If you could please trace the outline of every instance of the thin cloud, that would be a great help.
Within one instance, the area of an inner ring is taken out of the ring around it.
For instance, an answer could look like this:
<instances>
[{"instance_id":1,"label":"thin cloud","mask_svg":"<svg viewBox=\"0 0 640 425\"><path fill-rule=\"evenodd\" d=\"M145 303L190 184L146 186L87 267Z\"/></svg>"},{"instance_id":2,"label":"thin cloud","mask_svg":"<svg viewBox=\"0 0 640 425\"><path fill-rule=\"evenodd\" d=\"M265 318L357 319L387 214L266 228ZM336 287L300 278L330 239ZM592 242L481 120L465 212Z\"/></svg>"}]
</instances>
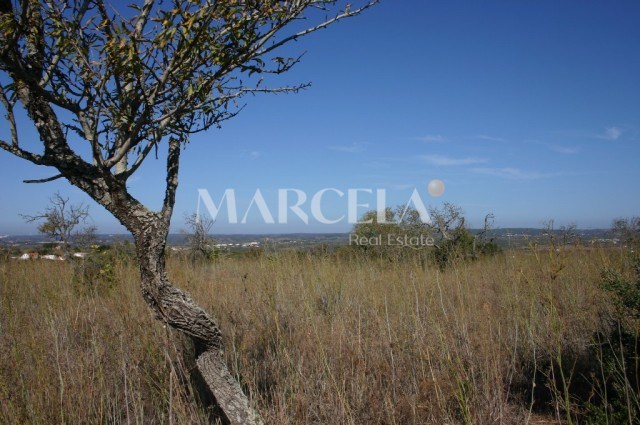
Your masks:
<instances>
[{"instance_id":1,"label":"thin cloud","mask_svg":"<svg viewBox=\"0 0 640 425\"><path fill-rule=\"evenodd\" d=\"M481 134L483 135L478 135L477 138L483 140L497 142L506 142L506 139L498 137L495 137L487 135Z\"/></svg>"},{"instance_id":2,"label":"thin cloud","mask_svg":"<svg viewBox=\"0 0 640 425\"><path fill-rule=\"evenodd\" d=\"M549 148L553 151L558 153L570 155L571 154L575 154L579 152L579 149L575 147L569 147L558 145L549 145Z\"/></svg>"},{"instance_id":3,"label":"thin cloud","mask_svg":"<svg viewBox=\"0 0 640 425\"><path fill-rule=\"evenodd\" d=\"M357 143L354 143L350 145L334 145L326 147L328 148L328 149L340 152L351 153L361 153L365 151L365 147L361 144Z\"/></svg>"},{"instance_id":4,"label":"thin cloud","mask_svg":"<svg viewBox=\"0 0 640 425\"><path fill-rule=\"evenodd\" d=\"M565 137L576 138L585 139L583 138L594 139L598 139L602 140L615 141L620 139L627 130L620 127L614 126L609 127L605 127L603 132L598 132L579 130L570 130L554 131L555 134Z\"/></svg>"},{"instance_id":5,"label":"thin cloud","mask_svg":"<svg viewBox=\"0 0 640 425\"><path fill-rule=\"evenodd\" d=\"M482 158L466 157L468 158L455 158L439 155L426 155L418 157L432 165L441 166L448 166L469 165L483 163L487 162L487 160Z\"/></svg>"},{"instance_id":6,"label":"thin cloud","mask_svg":"<svg viewBox=\"0 0 640 425\"><path fill-rule=\"evenodd\" d=\"M476 168L472 169L473 172L497 177L518 180L533 180L552 177L559 175L556 173L543 173L532 171L524 171L517 168L509 167L503 168Z\"/></svg>"},{"instance_id":7,"label":"thin cloud","mask_svg":"<svg viewBox=\"0 0 640 425\"><path fill-rule=\"evenodd\" d=\"M610 127L606 128L605 132L602 134L595 136L600 139L601 139L614 141L619 139L622 134L623 130L619 128L614 126L615 127Z\"/></svg>"},{"instance_id":8,"label":"thin cloud","mask_svg":"<svg viewBox=\"0 0 640 425\"><path fill-rule=\"evenodd\" d=\"M439 134L435 134L437 135L428 135L417 137L411 139L415 140L428 143L443 143L447 141L447 139L443 136Z\"/></svg>"},{"instance_id":9,"label":"thin cloud","mask_svg":"<svg viewBox=\"0 0 640 425\"><path fill-rule=\"evenodd\" d=\"M546 147L548 149L554 152L566 155L571 155L580 152L580 148L573 146L566 146L557 144L542 142L534 141L530 141L526 143L530 143Z\"/></svg>"}]
</instances>

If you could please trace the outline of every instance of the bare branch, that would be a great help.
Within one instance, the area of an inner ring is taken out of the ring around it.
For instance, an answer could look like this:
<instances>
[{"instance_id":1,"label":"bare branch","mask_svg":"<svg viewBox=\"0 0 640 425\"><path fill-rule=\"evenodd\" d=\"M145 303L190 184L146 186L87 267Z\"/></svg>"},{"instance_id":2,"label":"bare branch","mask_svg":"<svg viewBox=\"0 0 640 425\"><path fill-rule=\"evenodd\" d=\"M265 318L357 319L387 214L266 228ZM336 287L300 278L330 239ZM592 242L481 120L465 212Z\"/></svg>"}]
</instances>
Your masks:
<instances>
[{"instance_id":1,"label":"bare branch","mask_svg":"<svg viewBox=\"0 0 640 425\"><path fill-rule=\"evenodd\" d=\"M23 183L32 184L47 183L64 177L61 173L56 175L48 178L40 179L27 180L23 180Z\"/></svg>"},{"instance_id":2,"label":"bare branch","mask_svg":"<svg viewBox=\"0 0 640 425\"><path fill-rule=\"evenodd\" d=\"M154 146L157 146L157 142L155 141L149 141L145 146L140 152L138 156L134 161L128 171L127 169L126 175L123 175L122 178L127 178L133 174L142 164L144 160L152 150Z\"/></svg>"},{"instance_id":3,"label":"bare branch","mask_svg":"<svg viewBox=\"0 0 640 425\"><path fill-rule=\"evenodd\" d=\"M352 11L348 6L343 12L338 14L333 18L327 20L311 28L306 29L284 38L258 53L259 55L263 55L274 50L291 41L297 40L297 39L309 34L325 28L332 24L344 19L356 16L378 3L381 0L373 0L365 5ZM275 34L271 32L266 34L263 43L264 43Z\"/></svg>"},{"instance_id":4,"label":"bare branch","mask_svg":"<svg viewBox=\"0 0 640 425\"><path fill-rule=\"evenodd\" d=\"M16 123L13 108L14 104L9 99L6 95L4 88L0 84L0 102L4 106L6 113L6 118L9 123L10 130L12 142L13 147L19 147L19 141Z\"/></svg>"},{"instance_id":5,"label":"bare branch","mask_svg":"<svg viewBox=\"0 0 640 425\"><path fill-rule=\"evenodd\" d=\"M27 151L22 149L17 146L8 143L0 139L0 148L18 157L29 161L35 164L40 165L44 165L44 161L42 156Z\"/></svg>"}]
</instances>

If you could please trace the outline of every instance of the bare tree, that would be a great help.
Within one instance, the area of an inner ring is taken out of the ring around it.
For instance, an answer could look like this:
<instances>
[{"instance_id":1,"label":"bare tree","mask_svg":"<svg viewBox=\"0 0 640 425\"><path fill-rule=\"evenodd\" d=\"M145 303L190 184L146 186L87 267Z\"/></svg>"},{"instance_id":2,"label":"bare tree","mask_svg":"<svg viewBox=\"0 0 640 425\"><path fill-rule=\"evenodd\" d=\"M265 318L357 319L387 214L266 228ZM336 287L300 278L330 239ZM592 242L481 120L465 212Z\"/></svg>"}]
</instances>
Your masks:
<instances>
[{"instance_id":1,"label":"bare tree","mask_svg":"<svg viewBox=\"0 0 640 425\"><path fill-rule=\"evenodd\" d=\"M615 236L624 244L631 246L635 246L640 244L640 217L631 217L629 218L619 218L614 220L612 224L612 230Z\"/></svg>"},{"instance_id":2,"label":"bare tree","mask_svg":"<svg viewBox=\"0 0 640 425\"><path fill-rule=\"evenodd\" d=\"M474 236L469 229L468 230L462 208L447 202L440 208L431 208L429 212L431 219L430 226L436 240L436 248L434 252L434 258L440 267L444 268L453 260L472 258L476 259L483 255L491 255L499 252L499 246L488 236L494 220L494 214L487 214L484 219L483 229Z\"/></svg>"},{"instance_id":3,"label":"bare tree","mask_svg":"<svg viewBox=\"0 0 640 425\"><path fill-rule=\"evenodd\" d=\"M43 234L51 238L60 242L65 254L69 256L69 249L71 240L74 235L74 231L78 225L85 222L89 216L89 207L82 204L74 205L69 203L69 199L62 196L56 192L50 200L50 204L44 211L32 216L30 215L22 215L23 219L28 223L35 222L41 222L38 226L38 231ZM94 227L90 226L82 232L94 232Z\"/></svg>"},{"instance_id":4,"label":"bare tree","mask_svg":"<svg viewBox=\"0 0 640 425\"><path fill-rule=\"evenodd\" d=\"M295 92L308 85L271 88L265 85L263 76L287 72L300 58L277 56L280 47L346 18L352 17L375 4L379 0L364 0L360 7L345 6L331 15L329 9L337 6L337 1L319 0L280 1L146 0L128 5L98 0L58 0L36 1L0 0L0 104L4 107L10 140L0 140L0 148L32 163L57 169L57 173L49 178L29 182L43 182L64 178L82 190L116 217L134 235L143 297L161 321L189 335L197 346L197 366L229 422L235 424L258 423L240 387L225 365L221 332L214 320L184 292L171 284L165 270L165 245L176 196L180 155L191 134L217 127L243 109L238 100L247 94ZM129 193L126 183L148 157L160 148L167 149L166 176L163 205L159 211L149 209ZM25 111L37 130L43 148L37 152L29 150L19 137L17 112ZM69 141L84 141L85 149L76 149Z\"/></svg>"},{"instance_id":5,"label":"bare tree","mask_svg":"<svg viewBox=\"0 0 640 425\"><path fill-rule=\"evenodd\" d=\"M576 223L569 223L571 224L562 225L559 229L560 234L562 241L562 246L579 243L580 235Z\"/></svg>"},{"instance_id":6,"label":"bare tree","mask_svg":"<svg viewBox=\"0 0 640 425\"><path fill-rule=\"evenodd\" d=\"M556 249L556 238L555 221L551 219L542 223L542 234L548 242L551 249Z\"/></svg>"},{"instance_id":7,"label":"bare tree","mask_svg":"<svg viewBox=\"0 0 640 425\"><path fill-rule=\"evenodd\" d=\"M466 231L465 220L463 213L462 208L446 201L440 209L433 207L429 209L429 215L431 219L431 223L430 225L437 239L443 241L452 240L450 241L457 240Z\"/></svg>"},{"instance_id":8,"label":"bare tree","mask_svg":"<svg viewBox=\"0 0 640 425\"><path fill-rule=\"evenodd\" d=\"M491 244L493 244L493 240L488 238L489 234L491 230L495 219L495 214L490 213L485 216L484 221L483 228L480 232L475 235L473 241L472 254L474 258L478 256L478 247L482 248Z\"/></svg>"},{"instance_id":9,"label":"bare tree","mask_svg":"<svg viewBox=\"0 0 640 425\"><path fill-rule=\"evenodd\" d=\"M202 216L196 213L191 214L186 216L185 223L189 229L187 236L187 240L191 254L195 257L207 258L207 259L211 258L214 252L213 240L209 236L214 223L214 220L210 217Z\"/></svg>"},{"instance_id":10,"label":"bare tree","mask_svg":"<svg viewBox=\"0 0 640 425\"><path fill-rule=\"evenodd\" d=\"M73 242L76 247L83 250L87 250L91 248L97 241L97 226L93 225L88 225L90 226L86 226L75 234L73 238Z\"/></svg>"}]
</instances>

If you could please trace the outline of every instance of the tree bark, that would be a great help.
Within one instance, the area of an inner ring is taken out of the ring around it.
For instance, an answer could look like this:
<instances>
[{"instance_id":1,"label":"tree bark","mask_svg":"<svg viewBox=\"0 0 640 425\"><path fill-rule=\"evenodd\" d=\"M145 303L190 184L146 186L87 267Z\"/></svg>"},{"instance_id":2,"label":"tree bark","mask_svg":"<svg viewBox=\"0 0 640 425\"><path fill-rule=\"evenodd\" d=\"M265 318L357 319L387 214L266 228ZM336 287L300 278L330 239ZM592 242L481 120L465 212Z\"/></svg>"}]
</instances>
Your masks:
<instances>
[{"instance_id":1,"label":"tree bark","mask_svg":"<svg viewBox=\"0 0 640 425\"><path fill-rule=\"evenodd\" d=\"M194 341L197 368L217 404L224 413L227 423L234 425L247 424L262 424L260 417L250 406L248 400L237 381L230 372L224 360L224 349L222 335L216 322L183 291L171 285L166 273L165 264L165 252L168 227L156 213L149 211L145 215L137 214L139 224L131 228L135 241L137 257L140 269L142 295L160 321L187 334Z\"/></svg>"}]
</instances>

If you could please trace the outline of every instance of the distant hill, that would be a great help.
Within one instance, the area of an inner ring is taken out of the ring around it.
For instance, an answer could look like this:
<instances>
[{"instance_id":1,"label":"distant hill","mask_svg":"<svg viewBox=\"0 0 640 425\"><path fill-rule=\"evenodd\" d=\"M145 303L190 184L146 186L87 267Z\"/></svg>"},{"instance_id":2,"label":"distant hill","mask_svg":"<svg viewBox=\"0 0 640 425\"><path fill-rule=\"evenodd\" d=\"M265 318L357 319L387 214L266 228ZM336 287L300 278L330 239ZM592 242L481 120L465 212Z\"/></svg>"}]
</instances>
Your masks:
<instances>
[{"instance_id":1,"label":"distant hill","mask_svg":"<svg viewBox=\"0 0 640 425\"><path fill-rule=\"evenodd\" d=\"M289 234L263 234L211 235L215 243L224 248L270 247L275 249L290 248L305 248L325 244L331 246L347 245L349 241L349 233L293 233ZM505 247L518 247L527 246L534 241L543 245L546 241L545 230L537 228L500 228L490 230L488 237L493 239L498 244ZM575 236L583 243L598 243L615 245L617 241L610 229L576 229ZM21 247L36 246L53 242L41 235L2 235L0 239L0 246L11 247ZM118 243L133 243L132 235L122 234L102 234L97 236L97 243L107 245ZM168 240L169 247L179 247L187 246L187 234L170 234ZM562 238L562 232L556 229L555 233L558 238ZM472 234L478 234L481 229L471 229Z\"/></svg>"}]
</instances>

